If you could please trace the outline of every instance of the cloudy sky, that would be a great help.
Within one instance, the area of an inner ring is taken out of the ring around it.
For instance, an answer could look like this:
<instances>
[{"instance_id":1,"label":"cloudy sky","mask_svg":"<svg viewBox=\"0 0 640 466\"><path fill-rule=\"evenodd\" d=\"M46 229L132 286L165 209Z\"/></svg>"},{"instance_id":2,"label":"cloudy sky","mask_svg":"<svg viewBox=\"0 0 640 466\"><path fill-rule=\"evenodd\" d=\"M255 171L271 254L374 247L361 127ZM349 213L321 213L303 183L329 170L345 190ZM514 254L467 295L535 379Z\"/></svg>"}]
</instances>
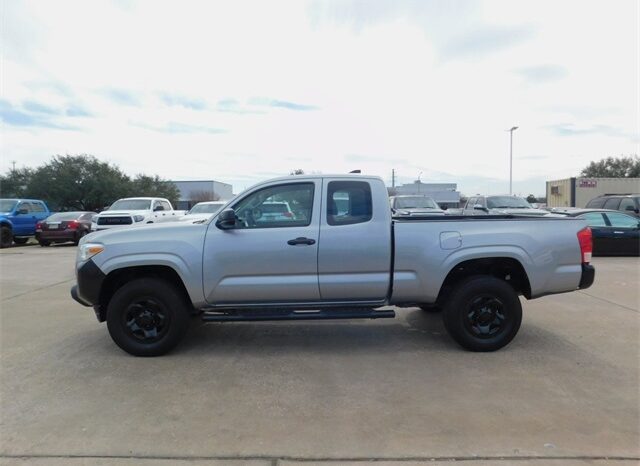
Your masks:
<instances>
[{"instance_id":1,"label":"cloudy sky","mask_svg":"<svg viewBox=\"0 0 640 466\"><path fill-rule=\"evenodd\" d=\"M211 179L233 183L235 193L256 182L298 168L325 173L344 172L358 168L389 180L395 168L399 182L422 181L457 181L464 194L508 192L509 134L504 130L519 125L514 135L514 192L544 194L544 180L574 176L590 161L611 155L638 153L638 71L639 13L637 0L589 1L336 0L332 1L54 1L1 1L2 47L0 112L2 169L38 165L56 154L90 153L120 166L127 174L152 173L174 180Z\"/></svg>"}]
</instances>

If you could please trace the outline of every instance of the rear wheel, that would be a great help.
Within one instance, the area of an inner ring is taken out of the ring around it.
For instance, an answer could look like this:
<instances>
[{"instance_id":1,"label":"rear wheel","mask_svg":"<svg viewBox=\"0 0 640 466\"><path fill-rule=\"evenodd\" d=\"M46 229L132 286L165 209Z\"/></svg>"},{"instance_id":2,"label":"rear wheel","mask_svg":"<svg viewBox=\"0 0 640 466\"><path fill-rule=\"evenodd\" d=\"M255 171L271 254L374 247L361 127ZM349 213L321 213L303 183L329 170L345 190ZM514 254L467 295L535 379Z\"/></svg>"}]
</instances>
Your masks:
<instances>
[{"instance_id":1,"label":"rear wheel","mask_svg":"<svg viewBox=\"0 0 640 466\"><path fill-rule=\"evenodd\" d=\"M6 226L2 226L1 228L0 226L0 248L6 248L11 246L12 245L13 237L12 232L10 228Z\"/></svg>"},{"instance_id":2,"label":"rear wheel","mask_svg":"<svg viewBox=\"0 0 640 466\"><path fill-rule=\"evenodd\" d=\"M126 284L116 291L109 303L107 311L107 324L110 335L116 344L125 351L136 356L158 356L166 353L172 349L179 343L187 329L190 320L187 306L180 292L170 283L164 280L153 278L140 278Z\"/></svg>"},{"instance_id":3,"label":"rear wheel","mask_svg":"<svg viewBox=\"0 0 640 466\"><path fill-rule=\"evenodd\" d=\"M444 308L443 321L448 332L457 343L468 350L483 352L497 350L507 345L515 336L520 328L522 317L522 310L519 298L515 291L509 284L502 280L491 276L475 276L462 281L452 291Z\"/></svg>"},{"instance_id":4,"label":"rear wheel","mask_svg":"<svg viewBox=\"0 0 640 466\"><path fill-rule=\"evenodd\" d=\"M14 237L13 240L16 244L26 244L29 239L28 237Z\"/></svg>"},{"instance_id":5,"label":"rear wheel","mask_svg":"<svg viewBox=\"0 0 640 466\"><path fill-rule=\"evenodd\" d=\"M45 247L50 246L51 242L46 240L38 240L39 243L41 247Z\"/></svg>"}]
</instances>

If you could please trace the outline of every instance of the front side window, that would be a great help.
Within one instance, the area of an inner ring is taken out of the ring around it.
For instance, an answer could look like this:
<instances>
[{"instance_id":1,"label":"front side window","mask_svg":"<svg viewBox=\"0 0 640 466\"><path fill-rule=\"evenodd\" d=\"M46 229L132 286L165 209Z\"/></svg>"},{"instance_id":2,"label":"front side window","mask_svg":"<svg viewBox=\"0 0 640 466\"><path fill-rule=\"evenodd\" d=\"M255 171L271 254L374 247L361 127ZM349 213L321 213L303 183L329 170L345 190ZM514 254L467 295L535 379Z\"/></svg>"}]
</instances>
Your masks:
<instances>
[{"instance_id":1,"label":"front side window","mask_svg":"<svg viewBox=\"0 0 640 466\"><path fill-rule=\"evenodd\" d=\"M169 202L165 201L160 201L160 205L162 205L163 206L165 211L171 211L172 209L172 208Z\"/></svg>"},{"instance_id":2,"label":"front side window","mask_svg":"<svg viewBox=\"0 0 640 466\"><path fill-rule=\"evenodd\" d=\"M612 227L619 228L634 228L638 227L639 222L637 218L625 214L619 213L606 213Z\"/></svg>"},{"instance_id":3,"label":"front side window","mask_svg":"<svg viewBox=\"0 0 640 466\"><path fill-rule=\"evenodd\" d=\"M236 228L263 228L296 227L308 226L311 222L314 190L314 183L296 183L267 187L251 194L233 206L237 217Z\"/></svg>"},{"instance_id":4,"label":"front side window","mask_svg":"<svg viewBox=\"0 0 640 466\"><path fill-rule=\"evenodd\" d=\"M590 212L592 213L587 213L579 216L579 218L583 218L587 220L587 225L595 227L603 227L607 226L605 222L604 218L602 214L598 212Z\"/></svg>"},{"instance_id":5,"label":"front side window","mask_svg":"<svg viewBox=\"0 0 640 466\"><path fill-rule=\"evenodd\" d=\"M366 222L372 219L372 199L370 186L368 182L354 181L333 181L328 184L327 201L327 223L330 225L346 225Z\"/></svg>"},{"instance_id":6,"label":"front side window","mask_svg":"<svg viewBox=\"0 0 640 466\"><path fill-rule=\"evenodd\" d=\"M31 204L27 202L23 202L19 204L16 210L18 211L22 210L26 210L28 214L29 213L32 212Z\"/></svg>"}]
</instances>

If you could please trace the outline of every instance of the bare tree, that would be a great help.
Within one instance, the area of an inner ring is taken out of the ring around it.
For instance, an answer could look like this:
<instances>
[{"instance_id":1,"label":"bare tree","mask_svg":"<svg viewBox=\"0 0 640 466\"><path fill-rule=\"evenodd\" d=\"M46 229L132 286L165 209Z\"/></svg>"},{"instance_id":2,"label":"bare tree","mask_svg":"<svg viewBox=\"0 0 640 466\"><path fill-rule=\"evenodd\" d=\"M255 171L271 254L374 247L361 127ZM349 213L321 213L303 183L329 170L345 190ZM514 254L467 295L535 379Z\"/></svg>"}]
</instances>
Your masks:
<instances>
[{"instance_id":1,"label":"bare tree","mask_svg":"<svg viewBox=\"0 0 640 466\"><path fill-rule=\"evenodd\" d=\"M290 172L290 175L304 175L304 170L299 168L297 169L295 169Z\"/></svg>"}]
</instances>

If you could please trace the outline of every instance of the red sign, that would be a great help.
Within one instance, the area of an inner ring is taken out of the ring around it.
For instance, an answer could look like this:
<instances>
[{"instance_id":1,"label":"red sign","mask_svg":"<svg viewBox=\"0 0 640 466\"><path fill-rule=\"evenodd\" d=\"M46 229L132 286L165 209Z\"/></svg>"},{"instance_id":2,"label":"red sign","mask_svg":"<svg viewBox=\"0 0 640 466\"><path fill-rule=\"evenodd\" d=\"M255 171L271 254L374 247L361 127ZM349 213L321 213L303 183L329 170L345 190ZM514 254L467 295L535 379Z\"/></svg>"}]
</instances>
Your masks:
<instances>
[{"instance_id":1,"label":"red sign","mask_svg":"<svg viewBox=\"0 0 640 466\"><path fill-rule=\"evenodd\" d=\"M583 179L582 178L579 182L579 187L582 188L596 188L597 186L597 180Z\"/></svg>"}]
</instances>

